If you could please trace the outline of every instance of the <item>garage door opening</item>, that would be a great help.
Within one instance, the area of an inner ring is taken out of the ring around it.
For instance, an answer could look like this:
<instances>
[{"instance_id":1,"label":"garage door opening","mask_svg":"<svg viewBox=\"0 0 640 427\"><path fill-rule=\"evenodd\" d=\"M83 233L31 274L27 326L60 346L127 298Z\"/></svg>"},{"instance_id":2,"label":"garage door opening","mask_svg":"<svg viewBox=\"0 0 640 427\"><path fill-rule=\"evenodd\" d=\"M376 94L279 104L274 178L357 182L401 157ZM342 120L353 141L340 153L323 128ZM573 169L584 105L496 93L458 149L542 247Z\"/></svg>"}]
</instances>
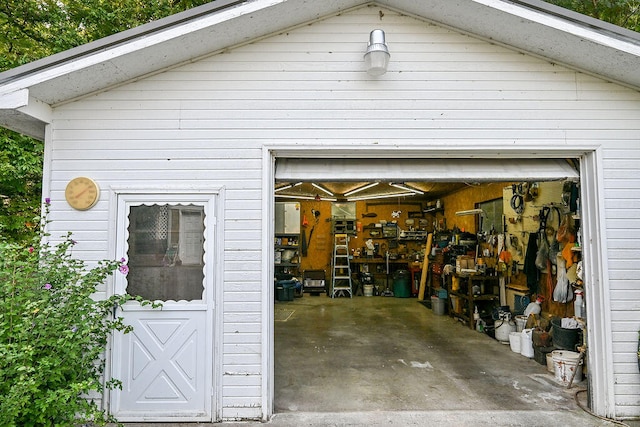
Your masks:
<instances>
[{"instance_id":1,"label":"garage door opening","mask_svg":"<svg viewBox=\"0 0 640 427\"><path fill-rule=\"evenodd\" d=\"M578 326L583 326L583 305L573 303L581 288L577 275L580 255L579 177L573 161L553 160L488 161L303 159L278 159L276 166L275 199L274 272L275 412L299 411L316 412L390 410L419 410L517 407L523 403L513 385L515 380L542 393L555 390L562 381L546 369L547 354L554 350L579 352L580 338L574 343L541 342L553 319L573 319L578 314ZM522 326L526 329L538 326L534 355L515 353L505 330L524 322L521 316L535 308L539 296L541 313ZM338 236L347 236L345 259L337 249ZM346 259L348 270L339 269Z\"/></svg>"}]
</instances>

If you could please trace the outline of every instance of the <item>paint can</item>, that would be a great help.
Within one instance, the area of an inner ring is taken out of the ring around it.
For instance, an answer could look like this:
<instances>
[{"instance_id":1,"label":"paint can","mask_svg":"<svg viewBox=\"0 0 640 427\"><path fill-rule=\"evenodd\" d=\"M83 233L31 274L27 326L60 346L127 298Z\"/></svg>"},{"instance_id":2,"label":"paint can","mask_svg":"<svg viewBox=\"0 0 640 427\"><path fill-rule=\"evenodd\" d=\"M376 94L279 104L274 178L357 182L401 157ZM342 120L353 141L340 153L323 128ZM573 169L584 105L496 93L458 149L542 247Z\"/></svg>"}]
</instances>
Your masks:
<instances>
[{"instance_id":1,"label":"paint can","mask_svg":"<svg viewBox=\"0 0 640 427\"><path fill-rule=\"evenodd\" d=\"M365 297L369 297L373 296L373 285L364 285L364 295Z\"/></svg>"}]
</instances>

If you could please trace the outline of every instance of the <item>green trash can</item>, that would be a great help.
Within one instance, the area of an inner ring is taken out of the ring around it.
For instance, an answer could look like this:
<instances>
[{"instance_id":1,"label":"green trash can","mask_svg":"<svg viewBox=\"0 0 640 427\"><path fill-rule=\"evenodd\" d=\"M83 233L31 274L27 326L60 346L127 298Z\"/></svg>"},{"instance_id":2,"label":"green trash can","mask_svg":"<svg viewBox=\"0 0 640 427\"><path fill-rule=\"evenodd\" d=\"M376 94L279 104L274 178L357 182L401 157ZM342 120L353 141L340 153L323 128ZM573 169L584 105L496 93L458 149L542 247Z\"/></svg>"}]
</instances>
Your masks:
<instances>
[{"instance_id":1,"label":"green trash can","mask_svg":"<svg viewBox=\"0 0 640 427\"><path fill-rule=\"evenodd\" d=\"M393 288L394 296L401 298L406 298L410 297L411 292L410 283L410 273L406 270L397 270L393 276Z\"/></svg>"},{"instance_id":2,"label":"green trash can","mask_svg":"<svg viewBox=\"0 0 640 427\"><path fill-rule=\"evenodd\" d=\"M279 301L294 301L295 281L291 280L282 280L277 282L276 287L276 299Z\"/></svg>"}]
</instances>

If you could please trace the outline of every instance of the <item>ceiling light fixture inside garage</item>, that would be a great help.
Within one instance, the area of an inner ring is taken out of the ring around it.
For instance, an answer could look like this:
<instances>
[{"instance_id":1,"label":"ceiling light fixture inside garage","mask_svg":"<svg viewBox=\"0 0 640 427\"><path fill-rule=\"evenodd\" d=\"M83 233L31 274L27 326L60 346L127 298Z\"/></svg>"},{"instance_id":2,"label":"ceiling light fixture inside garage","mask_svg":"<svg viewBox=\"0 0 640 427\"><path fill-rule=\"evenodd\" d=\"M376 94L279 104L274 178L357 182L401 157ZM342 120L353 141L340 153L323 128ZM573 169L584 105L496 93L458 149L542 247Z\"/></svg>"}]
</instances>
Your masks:
<instances>
[{"instance_id":1,"label":"ceiling light fixture inside garage","mask_svg":"<svg viewBox=\"0 0 640 427\"><path fill-rule=\"evenodd\" d=\"M310 200L327 201L336 202L338 198L322 197L315 196L293 195L278 195L275 197L280 198L292 199L305 200Z\"/></svg>"},{"instance_id":2,"label":"ceiling light fixture inside garage","mask_svg":"<svg viewBox=\"0 0 640 427\"><path fill-rule=\"evenodd\" d=\"M455 215L458 216L480 215L485 215L483 210L481 209L470 209L472 210L467 210L459 211L455 212Z\"/></svg>"},{"instance_id":3,"label":"ceiling light fixture inside garage","mask_svg":"<svg viewBox=\"0 0 640 427\"><path fill-rule=\"evenodd\" d=\"M389 185L394 187L400 189L422 195L425 194L424 192L413 188L406 185L407 184L389 183Z\"/></svg>"},{"instance_id":4,"label":"ceiling light fixture inside garage","mask_svg":"<svg viewBox=\"0 0 640 427\"><path fill-rule=\"evenodd\" d=\"M315 183L310 184L315 188L316 188L322 191L330 196L334 196L334 193Z\"/></svg>"},{"instance_id":5,"label":"ceiling light fixture inside garage","mask_svg":"<svg viewBox=\"0 0 640 427\"><path fill-rule=\"evenodd\" d=\"M344 193L344 196L347 197L360 192L371 188L378 185L380 183L376 182L374 182L369 184L368 184L350 191Z\"/></svg>"},{"instance_id":6,"label":"ceiling light fixture inside garage","mask_svg":"<svg viewBox=\"0 0 640 427\"><path fill-rule=\"evenodd\" d=\"M406 192L404 193L397 193L383 194L372 196L368 196L352 197L354 198L349 197L346 201L356 201L367 200L378 199L398 197L407 197L414 196L417 194L413 192Z\"/></svg>"},{"instance_id":7,"label":"ceiling light fixture inside garage","mask_svg":"<svg viewBox=\"0 0 640 427\"><path fill-rule=\"evenodd\" d=\"M277 192L295 187L301 185L302 185L303 182L297 182L297 183L285 185L281 187L276 188L273 192Z\"/></svg>"}]
</instances>

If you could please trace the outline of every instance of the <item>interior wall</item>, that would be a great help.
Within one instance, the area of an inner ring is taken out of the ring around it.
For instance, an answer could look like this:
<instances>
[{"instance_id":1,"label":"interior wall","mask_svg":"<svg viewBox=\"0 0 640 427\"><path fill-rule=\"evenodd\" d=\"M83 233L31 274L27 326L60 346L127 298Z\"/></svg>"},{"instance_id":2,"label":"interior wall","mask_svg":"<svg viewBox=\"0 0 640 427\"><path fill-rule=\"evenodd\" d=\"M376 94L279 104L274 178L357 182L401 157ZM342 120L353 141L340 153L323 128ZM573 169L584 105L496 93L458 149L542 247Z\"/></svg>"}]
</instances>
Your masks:
<instances>
[{"instance_id":1,"label":"interior wall","mask_svg":"<svg viewBox=\"0 0 640 427\"><path fill-rule=\"evenodd\" d=\"M444 208L444 216L446 219L447 228L451 229L456 226L460 229L472 233L476 233L477 221L477 216L456 216L454 212L465 210L474 209L477 203L488 201L503 197L503 188L511 183L502 182L492 183L470 184L465 188L443 197L442 201Z\"/></svg>"},{"instance_id":2,"label":"interior wall","mask_svg":"<svg viewBox=\"0 0 640 427\"><path fill-rule=\"evenodd\" d=\"M407 229L406 219L414 219L414 228L424 228L430 232L434 232L434 221L451 229L453 225L472 233L476 232L476 217L472 216L461 217L455 215L455 211L473 209L477 203L503 197L503 188L511 183L499 182L501 183L484 183L470 186L440 199L444 209L442 213L427 213L420 217L421 212L427 203L416 198L382 199L356 202L356 219L363 231L351 236L350 249L362 248L369 237L368 228L383 220L389 222L396 221L401 229ZM331 215L331 201L300 200L300 220L302 225L301 230L307 241L307 256L300 255L300 271L320 269L330 273L333 242ZM412 252L416 244L410 243L407 248L401 246L401 251ZM375 241L384 244L385 239L375 239ZM319 212L317 220L314 211ZM422 219L422 227L419 226ZM396 211L397 217L393 216Z\"/></svg>"},{"instance_id":3,"label":"interior wall","mask_svg":"<svg viewBox=\"0 0 640 427\"><path fill-rule=\"evenodd\" d=\"M503 188L503 208L507 223L507 232L509 236L514 236L517 240L517 245L509 243L508 248L514 260L518 262L522 269L530 237L536 234L540 228L539 213L543 206L557 206L560 211L564 210L561 197L563 185L563 181L554 181L550 182L540 182L538 195L536 199L524 203L524 210L519 217L509 203L514 193L509 185ZM575 314L573 302L563 303L553 301L553 291L556 284L556 277L555 272L541 271L539 275L539 294L545 298L542 306L543 312L547 313L552 316L563 317L571 317ZM548 241L552 240L559 227L559 223L563 215L555 209L551 209L546 228L549 233ZM573 264L567 271L567 275L571 280L575 280L577 264ZM514 281L526 286L526 278L522 272L517 277L513 277ZM568 218L572 229L576 229L576 223L570 214Z\"/></svg>"},{"instance_id":4,"label":"interior wall","mask_svg":"<svg viewBox=\"0 0 640 427\"><path fill-rule=\"evenodd\" d=\"M327 201L301 200L301 234L304 234L307 242L307 256L300 255L300 271L309 270L324 270L329 273L332 249L332 237L331 208L332 202ZM321 212L316 219L313 211ZM307 224L305 227L305 218Z\"/></svg>"}]
</instances>

